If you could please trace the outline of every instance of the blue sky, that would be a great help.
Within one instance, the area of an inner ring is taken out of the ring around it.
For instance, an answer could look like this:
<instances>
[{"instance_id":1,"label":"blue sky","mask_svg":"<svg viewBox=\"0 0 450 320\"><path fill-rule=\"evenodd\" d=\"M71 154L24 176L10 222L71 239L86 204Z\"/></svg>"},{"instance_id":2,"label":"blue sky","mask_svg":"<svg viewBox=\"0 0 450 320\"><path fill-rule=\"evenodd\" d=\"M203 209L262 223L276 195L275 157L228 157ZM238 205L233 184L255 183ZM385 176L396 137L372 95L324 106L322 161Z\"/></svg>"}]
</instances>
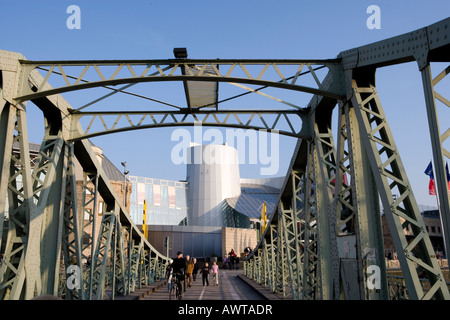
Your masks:
<instances>
[{"instance_id":1,"label":"blue sky","mask_svg":"<svg viewBox=\"0 0 450 320\"><path fill-rule=\"evenodd\" d=\"M195 0L175 1L100 1L47 1L0 1L0 26L2 33L0 49L22 53L28 60L113 59L167 59L173 57L173 47L187 47L189 58L284 59L320 59L335 58L341 51L360 46L421 28L448 17L450 10L450 1L378 1L372 0L260 1L199 1ZM423 173L432 156L420 73L415 62L377 70L377 88L418 203L432 206L436 205L436 197L428 195L428 177ZM186 169L184 165L174 165L171 160L171 150L177 143L169 139L174 128L135 131L105 136L92 139L120 170L120 161L126 161L131 175L178 180L185 179ZM280 137L280 168L277 176L285 175L295 144L294 138ZM30 141L40 143L43 123L35 107L30 103L27 111L29 115ZM381 10L381 30L370 30L365 26L370 14L365 13L369 5L378 5ZM65 10L73 4L81 8L81 30L69 30L65 22L70 16ZM241 178L259 177L260 165L241 165ZM441 107L439 115L442 131L448 127L449 111ZM175 99L172 92L160 91L160 96ZM67 100L74 106L80 105L77 96ZM436 72L443 70L439 64Z\"/></svg>"}]
</instances>

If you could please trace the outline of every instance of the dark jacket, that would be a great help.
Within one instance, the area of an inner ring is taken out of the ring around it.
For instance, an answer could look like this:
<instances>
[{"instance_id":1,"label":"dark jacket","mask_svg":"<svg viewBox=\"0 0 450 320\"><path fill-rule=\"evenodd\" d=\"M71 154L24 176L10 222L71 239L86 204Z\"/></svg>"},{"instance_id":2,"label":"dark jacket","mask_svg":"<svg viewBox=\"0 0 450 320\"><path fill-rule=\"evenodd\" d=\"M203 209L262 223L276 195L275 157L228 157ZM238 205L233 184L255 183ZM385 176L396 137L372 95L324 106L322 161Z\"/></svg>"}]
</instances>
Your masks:
<instances>
[{"instance_id":1,"label":"dark jacket","mask_svg":"<svg viewBox=\"0 0 450 320\"><path fill-rule=\"evenodd\" d=\"M179 274L185 274L185 264L186 266L185 259L183 258L178 258L174 259L172 264L173 272Z\"/></svg>"},{"instance_id":2,"label":"dark jacket","mask_svg":"<svg viewBox=\"0 0 450 320\"><path fill-rule=\"evenodd\" d=\"M194 263L193 274L197 274L198 272L198 263L196 263L198 262Z\"/></svg>"},{"instance_id":3,"label":"dark jacket","mask_svg":"<svg viewBox=\"0 0 450 320\"><path fill-rule=\"evenodd\" d=\"M203 277L207 277L209 274L209 267L206 267L206 266L202 268L200 272L201 273Z\"/></svg>"}]
</instances>

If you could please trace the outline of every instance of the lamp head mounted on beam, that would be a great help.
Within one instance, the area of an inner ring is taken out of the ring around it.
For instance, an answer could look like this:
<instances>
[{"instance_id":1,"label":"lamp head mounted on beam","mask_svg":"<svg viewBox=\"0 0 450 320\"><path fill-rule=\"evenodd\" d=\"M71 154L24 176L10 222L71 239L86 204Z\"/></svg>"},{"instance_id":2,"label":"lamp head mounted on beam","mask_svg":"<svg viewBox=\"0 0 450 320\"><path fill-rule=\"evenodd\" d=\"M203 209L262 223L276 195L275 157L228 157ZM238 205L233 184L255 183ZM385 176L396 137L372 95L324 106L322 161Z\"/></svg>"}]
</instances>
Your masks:
<instances>
[{"instance_id":1,"label":"lamp head mounted on beam","mask_svg":"<svg viewBox=\"0 0 450 320\"><path fill-rule=\"evenodd\" d=\"M185 48L174 48L173 53L175 58L180 59L187 58L188 54L187 53L187 49Z\"/></svg>"},{"instance_id":2,"label":"lamp head mounted on beam","mask_svg":"<svg viewBox=\"0 0 450 320\"><path fill-rule=\"evenodd\" d=\"M124 168L124 175L126 175L130 172L127 170L126 169L126 162L121 162L121 164Z\"/></svg>"}]
</instances>

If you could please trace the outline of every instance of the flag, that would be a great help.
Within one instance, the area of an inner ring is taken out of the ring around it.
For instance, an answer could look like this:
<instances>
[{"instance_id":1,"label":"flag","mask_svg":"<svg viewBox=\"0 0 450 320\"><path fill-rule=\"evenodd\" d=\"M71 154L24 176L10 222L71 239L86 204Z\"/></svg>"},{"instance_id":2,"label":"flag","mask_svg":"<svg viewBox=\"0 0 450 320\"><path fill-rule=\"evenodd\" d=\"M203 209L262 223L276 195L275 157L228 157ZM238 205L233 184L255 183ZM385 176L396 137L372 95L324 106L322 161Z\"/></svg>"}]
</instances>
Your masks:
<instances>
[{"instance_id":1,"label":"flag","mask_svg":"<svg viewBox=\"0 0 450 320\"><path fill-rule=\"evenodd\" d=\"M343 183L345 186L349 186L349 185L346 173L343 173Z\"/></svg>"},{"instance_id":2,"label":"flag","mask_svg":"<svg viewBox=\"0 0 450 320\"><path fill-rule=\"evenodd\" d=\"M146 201L144 198L143 213L143 222L142 227L145 239L149 238L148 237L148 229L146 216L147 210L147 206Z\"/></svg>"},{"instance_id":3,"label":"flag","mask_svg":"<svg viewBox=\"0 0 450 320\"><path fill-rule=\"evenodd\" d=\"M343 186L341 187L345 188L349 186L349 185L346 173L344 171L343 176ZM336 186L336 178L334 177L332 181L333 186L337 187ZM333 189L332 192L333 196L335 193L335 189ZM347 191L346 195L347 197L347 193L348 193Z\"/></svg>"},{"instance_id":4,"label":"flag","mask_svg":"<svg viewBox=\"0 0 450 320\"><path fill-rule=\"evenodd\" d=\"M348 183L348 181L347 176L345 172L343 174L343 184L346 186L350 185ZM332 181L332 182L334 186L336 182L335 180L335 176Z\"/></svg>"},{"instance_id":5,"label":"flag","mask_svg":"<svg viewBox=\"0 0 450 320\"><path fill-rule=\"evenodd\" d=\"M434 181L433 179L430 179L429 184L429 195L436 195L436 193Z\"/></svg>"},{"instance_id":6,"label":"flag","mask_svg":"<svg viewBox=\"0 0 450 320\"><path fill-rule=\"evenodd\" d=\"M263 234L267 226L267 215L266 202L264 202L262 206L261 215L261 234Z\"/></svg>"},{"instance_id":7,"label":"flag","mask_svg":"<svg viewBox=\"0 0 450 320\"><path fill-rule=\"evenodd\" d=\"M425 171L423 172L430 177L430 179L434 180L433 168L432 167L432 163L431 160Z\"/></svg>"},{"instance_id":8,"label":"flag","mask_svg":"<svg viewBox=\"0 0 450 320\"><path fill-rule=\"evenodd\" d=\"M450 193L450 174L448 166L448 164L446 161L446 174L447 178L448 190L449 195Z\"/></svg>"},{"instance_id":9,"label":"flag","mask_svg":"<svg viewBox=\"0 0 450 320\"><path fill-rule=\"evenodd\" d=\"M436 195L435 185L434 181L434 177L431 160L430 163L426 169L424 173L430 177L429 188L429 195ZM446 175L448 188L448 192L450 195L450 173L449 171L448 164L446 161Z\"/></svg>"},{"instance_id":10,"label":"flag","mask_svg":"<svg viewBox=\"0 0 450 320\"><path fill-rule=\"evenodd\" d=\"M429 188L429 195L436 195L434 180L433 168L432 167L432 163L431 160L425 171L423 172L430 177L429 185L428 190Z\"/></svg>"}]
</instances>

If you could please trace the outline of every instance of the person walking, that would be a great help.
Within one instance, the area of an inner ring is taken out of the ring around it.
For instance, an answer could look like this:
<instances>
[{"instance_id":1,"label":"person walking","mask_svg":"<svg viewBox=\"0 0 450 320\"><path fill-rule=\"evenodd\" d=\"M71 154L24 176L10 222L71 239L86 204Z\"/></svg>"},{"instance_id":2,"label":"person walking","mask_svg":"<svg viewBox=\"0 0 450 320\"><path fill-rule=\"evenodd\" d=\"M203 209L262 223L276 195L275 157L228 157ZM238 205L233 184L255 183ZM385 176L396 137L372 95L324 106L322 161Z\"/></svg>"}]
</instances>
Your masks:
<instances>
[{"instance_id":1,"label":"person walking","mask_svg":"<svg viewBox=\"0 0 450 320\"><path fill-rule=\"evenodd\" d=\"M208 287L209 285L209 281L208 279L210 271L209 270L209 266L207 262L206 262L204 266L201 270L200 273L202 276L202 280L203 286L205 286L205 282Z\"/></svg>"},{"instance_id":2,"label":"person walking","mask_svg":"<svg viewBox=\"0 0 450 320\"><path fill-rule=\"evenodd\" d=\"M174 259L172 264L173 272L173 276L177 277L179 281L179 285L180 299L182 298L183 286L184 281L185 277L186 262L181 251L177 251L177 258Z\"/></svg>"},{"instance_id":3,"label":"person walking","mask_svg":"<svg viewBox=\"0 0 450 320\"><path fill-rule=\"evenodd\" d=\"M172 286L173 272L173 268L172 263L173 265L173 260L171 259L170 258L168 266L166 268L166 277L168 281L168 290L170 293Z\"/></svg>"},{"instance_id":4,"label":"person walking","mask_svg":"<svg viewBox=\"0 0 450 320\"><path fill-rule=\"evenodd\" d=\"M190 257L189 255L186 255L186 279L188 287L191 287L192 277L192 275L194 267L194 262Z\"/></svg>"},{"instance_id":5,"label":"person walking","mask_svg":"<svg viewBox=\"0 0 450 320\"><path fill-rule=\"evenodd\" d=\"M196 281L196 279L198 271L198 266L197 259L195 258L193 258L194 265L193 270L193 281Z\"/></svg>"},{"instance_id":6,"label":"person walking","mask_svg":"<svg viewBox=\"0 0 450 320\"><path fill-rule=\"evenodd\" d=\"M229 258L226 256L224 256L223 263L223 267L224 269L228 269L229 262Z\"/></svg>"},{"instance_id":7,"label":"person walking","mask_svg":"<svg viewBox=\"0 0 450 320\"><path fill-rule=\"evenodd\" d=\"M229 251L230 266L230 270L233 270L235 264L236 256L237 256L234 250L235 249L231 249L230 253Z\"/></svg>"},{"instance_id":8,"label":"person walking","mask_svg":"<svg viewBox=\"0 0 450 320\"><path fill-rule=\"evenodd\" d=\"M212 266L211 267L211 273L213 277L214 285L217 286L218 286L218 278L219 276L218 271L219 273L219 268L216 262L217 261L214 261Z\"/></svg>"}]
</instances>

